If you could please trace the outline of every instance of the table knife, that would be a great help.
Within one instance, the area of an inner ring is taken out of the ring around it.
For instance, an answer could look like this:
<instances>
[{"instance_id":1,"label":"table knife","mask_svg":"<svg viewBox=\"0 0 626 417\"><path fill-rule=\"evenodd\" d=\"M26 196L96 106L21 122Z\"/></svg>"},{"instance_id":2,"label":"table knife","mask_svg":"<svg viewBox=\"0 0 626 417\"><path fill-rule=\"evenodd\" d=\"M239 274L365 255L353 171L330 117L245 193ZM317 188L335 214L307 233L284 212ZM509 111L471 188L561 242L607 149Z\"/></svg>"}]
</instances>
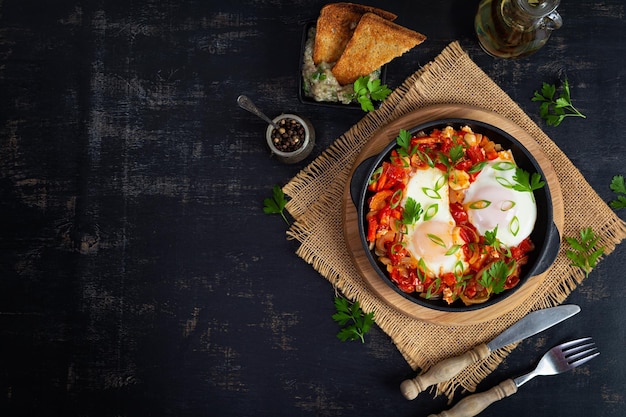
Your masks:
<instances>
[{"instance_id":1,"label":"table knife","mask_svg":"<svg viewBox=\"0 0 626 417\"><path fill-rule=\"evenodd\" d=\"M505 346L516 343L551 327L580 312L580 307L576 305L562 305L560 306L534 311L524 317L487 344L482 344L459 356L446 359L431 367L427 372L412 379L408 379L402 382L400 388L404 397L409 400L415 399L417 395L428 387L448 380L456 375L468 366L488 357L490 353Z\"/></svg>"}]
</instances>

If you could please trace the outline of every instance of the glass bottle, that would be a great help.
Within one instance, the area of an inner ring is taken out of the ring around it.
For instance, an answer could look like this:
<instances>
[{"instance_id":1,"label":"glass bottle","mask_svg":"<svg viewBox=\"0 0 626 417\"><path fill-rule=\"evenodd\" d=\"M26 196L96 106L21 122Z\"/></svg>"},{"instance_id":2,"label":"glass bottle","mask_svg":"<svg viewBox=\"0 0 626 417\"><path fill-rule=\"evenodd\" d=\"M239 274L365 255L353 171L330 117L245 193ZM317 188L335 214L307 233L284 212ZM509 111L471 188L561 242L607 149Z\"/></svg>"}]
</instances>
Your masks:
<instances>
[{"instance_id":1,"label":"glass bottle","mask_svg":"<svg viewBox=\"0 0 626 417\"><path fill-rule=\"evenodd\" d=\"M487 53L495 57L504 58L519 58L527 56L537 51L548 41L552 31L562 27L562 18L556 10L561 0L481 0L475 19L475 30L481 46Z\"/></svg>"}]
</instances>

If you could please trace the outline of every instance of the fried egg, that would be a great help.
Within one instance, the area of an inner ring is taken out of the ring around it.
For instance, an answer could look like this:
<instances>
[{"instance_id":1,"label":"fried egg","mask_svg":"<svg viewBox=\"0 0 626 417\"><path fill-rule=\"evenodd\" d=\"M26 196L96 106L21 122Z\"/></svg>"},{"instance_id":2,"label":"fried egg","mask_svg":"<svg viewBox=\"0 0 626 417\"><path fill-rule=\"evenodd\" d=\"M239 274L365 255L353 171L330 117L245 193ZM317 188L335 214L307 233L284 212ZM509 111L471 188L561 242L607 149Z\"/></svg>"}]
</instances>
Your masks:
<instances>
[{"instance_id":1,"label":"fried egg","mask_svg":"<svg viewBox=\"0 0 626 417\"><path fill-rule=\"evenodd\" d=\"M509 247L513 247L518 245L532 233L537 215L537 207L531 192L514 190L511 185L517 183L514 179L516 165L510 160L498 158L488 163L477 176L466 192L464 203L467 210L469 220L476 228L481 235L494 230L497 226L497 237L501 243Z\"/></svg>"},{"instance_id":2,"label":"fried egg","mask_svg":"<svg viewBox=\"0 0 626 417\"><path fill-rule=\"evenodd\" d=\"M449 210L448 174L436 168L419 169L409 180L406 186L402 203L404 208L408 199L412 198L421 205L422 214L416 223L408 226L404 240L407 249L416 260L423 260L427 268L426 272L432 275L441 275L448 272L458 274L462 274L467 265L463 257L463 252L460 247L464 242L460 239L455 222Z\"/></svg>"}]
</instances>

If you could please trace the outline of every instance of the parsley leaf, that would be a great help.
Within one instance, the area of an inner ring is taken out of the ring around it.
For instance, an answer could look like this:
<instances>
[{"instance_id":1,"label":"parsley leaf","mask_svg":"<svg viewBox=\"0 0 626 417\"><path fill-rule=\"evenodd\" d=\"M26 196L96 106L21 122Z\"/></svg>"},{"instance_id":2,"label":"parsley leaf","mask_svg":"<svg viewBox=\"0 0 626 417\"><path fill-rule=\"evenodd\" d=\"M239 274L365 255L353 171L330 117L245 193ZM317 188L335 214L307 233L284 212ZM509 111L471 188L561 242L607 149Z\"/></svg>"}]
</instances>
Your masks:
<instances>
[{"instance_id":1,"label":"parsley leaf","mask_svg":"<svg viewBox=\"0 0 626 417\"><path fill-rule=\"evenodd\" d=\"M502 260L494 262L485 270L484 270L482 275L478 281L482 286L486 288L489 293L498 294L504 291L508 276L512 274L516 267L516 263L514 259L508 264Z\"/></svg>"},{"instance_id":2,"label":"parsley leaf","mask_svg":"<svg viewBox=\"0 0 626 417\"><path fill-rule=\"evenodd\" d=\"M545 181L541 180L541 175L538 173L533 173L532 176L526 171L518 167L515 174L512 179L518 183L513 185L512 189L523 192L527 191L530 192L541 188L545 186Z\"/></svg>"},{"instance_id":3,"label":"parsley leaf","mask_svg":"<svg viewBox=\"0 0 626 417\"><path fill-rule=\"evenodd\" d=\"M334 304L336 309L336 313L332 315L333 320L343 327L336 336L342 341L355 340L360 340L364 344L364 336L371 328L374 323L374 312L365 313L361 310L358 300L351 304L347 299L340 297L335 297Z\"/></svg>"},{"instance_id":4,"label":"parsley leaf","mask_svg":"<svg viewBox=\"0 0 626 417\"><path fill-rule=\"evenodd\" d=\"M387 98L391 91L386 85L382 85L380 79L374 79L368 82L368 89L370 93L371 98L377 101L382 101Z\"/></svg>"},{"instance_id":5,"label":"parsley leaf","mask_svg":"<svg viewBox=\"0 0 626 417\"><path fill-rule=\"evenodd\" d=\"M450 157L452 166L456 165L458 161L464 157L465 153L462 145L459 145L452 147L449 152Z\"/></svg>"},{"instance_id":6,"label":"parsley leaf","mask_svg":"<svg viewBox=\"0 0 626 417\"><path fill-rule=\"evenodd\" d=\"M494 226L496 227L491 231L485 231L484 238L484 242L486 246L491 246L498 252L509 258L512 257L510 248L503 244L497 236L498 226Z\"/></svg>"},{"instance_id":7,"label":"parsley leaf","mask_svg":"<svg viewBox=\"0 0 626 417\"><path fill-rule=\"evenodd\" d=\"M364 76L358 78L353 85L357 100L361 105L362 110L366 112L372 111L375 109L371 100L382 101L392 92L386 85L381 85L380 79L376 79L370 80L369 76Z\"/></svg>"},{"instance_id":8,"label":"parsley leaf","mask_svg":"<svg viewBox=\"0 0 626 417\"><path fill-rule=\"evenodd\" d=\"M286 223L289 225L289 222L286 217L284 213L284 209L287 203L287 200L280 186L278 185L274 185L273 190L273 194L272 198L265 198L263 211L267 214L280 214Z\"/></svg>"},{"instance_id":9,"label":"parsley leaf","mask_svg":"<svg viewBox=\"0 0 626 417\"><path fill-rule=\"evenodd\" d=\"M485 231L484 237L485 239L485 244L489 246L495 246L499 243L499 239L497 238L497 234L498 226L494 226L496 227L491 231Z\"/></svg>"},{"instance_id":10,"label":"parsley leaf","mask_svg":"<svg viewBox=\"0 0 626 417\"><path fill-rule=\"evenodd\" d=\"M463 158L465 154L464 149L462 145L457 145L450 148L447 156L444 152L439 152L438 159L447 169L449 173L459 160Z\"/></svg>"},{"instance_id":11,"label":"parsley leaf","mask_svg":"<svg viewBox=\"0 0 626 417\"><path fill-rule=\"evenodd\" d=\"M617 199L612 201L608 204L614 209L626 208L626 186L624 178L622 175L617 175L612 178L611 186L610 186L611 190L618 194Z\"/></svg>"},{"instance_id":12,"label":"parsley leaf","mask_svg":"<svg viewBox=\"0 0 626 417\"><path fill-rule=\"evenodd\" d=\"M587 277L592 269L596 266L600 256L604 253L604 247L595 247L600 237L595 235L591 227L580 230L580 240L570 237L565 238L572 248L571 250L566 250L566 256L572 261L571 265L583 269Z\"/></svg>"},{"instance_id":13,"label":"parsley leaf","mask_svg":"<svg viewBox=\"0 0 626 417\"><path fill-rule=\"evenodd\" d=\"M541 92L535 91L531 101L540 102L540 116L551 126L557 126L567 117L573 116L585 118L587 117L574 107L571 101L571 96L569 84L567 79L565 79L562 86L563 93L555 99L556 89L555 85L549 84L544 82L542 86Z\"/></svg>"},{"instance_id":14,"label":"parsley leaf","mask_svg":"<svg viewBox=\"0 0 626 417\"><path fill-rule=\"evenodd\" d=\"M404 209L402 215L403 216L402 221L403 224L410 225L416 223L421 215L423 211L421 207L421 204L417 202L414 198L408 197L405 203Z\"/></svg>"},{"instance_id":15,"label":"parsley leaf","mask_svg":"<svg viewBox=\"0 0 626 417\"><path fill-rule=\"evenodd\" d=\"M406 155L403 156L408 156L412 154L411 147L411 140L412 136L407 130L401 129L396 139L396 143L400 148L399 153Z\"/></svg>"}]
</instances>

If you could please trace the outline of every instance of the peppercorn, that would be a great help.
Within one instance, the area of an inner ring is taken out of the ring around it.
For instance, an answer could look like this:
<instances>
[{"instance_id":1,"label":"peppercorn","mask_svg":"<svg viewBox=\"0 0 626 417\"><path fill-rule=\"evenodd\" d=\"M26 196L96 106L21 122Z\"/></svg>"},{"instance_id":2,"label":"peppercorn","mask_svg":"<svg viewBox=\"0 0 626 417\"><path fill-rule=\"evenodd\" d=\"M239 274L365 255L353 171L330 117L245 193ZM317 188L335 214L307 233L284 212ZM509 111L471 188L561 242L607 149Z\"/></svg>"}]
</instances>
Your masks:
<instances>
[{"instance_id":1,"label":"peppercorn","mask_svg":"<svg viewBox=\"0 0 626 417\"><path fill-rule=\"evenodd\" d=\"M282 152L294 152L303 146L305 137L305 128L301 123L294 119L289 118L285 118L277 121L278 129L274 128L271 133L272 142L276 148L278 150Z\"/></svg>"}]
</instances>

